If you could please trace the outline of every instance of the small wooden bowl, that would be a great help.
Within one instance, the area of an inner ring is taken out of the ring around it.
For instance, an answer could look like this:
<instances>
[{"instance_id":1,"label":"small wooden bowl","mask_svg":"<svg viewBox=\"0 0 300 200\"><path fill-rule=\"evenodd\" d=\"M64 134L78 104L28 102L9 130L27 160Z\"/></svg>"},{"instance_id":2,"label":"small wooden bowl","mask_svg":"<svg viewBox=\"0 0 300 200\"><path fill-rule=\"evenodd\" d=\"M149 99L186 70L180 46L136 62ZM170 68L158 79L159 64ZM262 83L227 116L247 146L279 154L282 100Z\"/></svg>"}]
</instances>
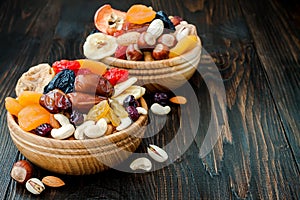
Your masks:
<instances>
[{"instance_id":1,"label":"small wooden bowl","mask_svg":"<svg viewBox=\"0 0 300 200\"><path fill-rule=\"evenodd\" d=\"M146 115L141 115L138 120L126 129L96 139L76 140L57 140L57 139L41 137L31 133L23 131L18 125L13 116L9 113L7 113L7 122L11 137L18 150L29 160L36 165L42 168L56 173L72 175L77 175L94 174L105 170L120 163L129 157L138 147L145 132L148 119ZM147 104L143 98L141 98L141 106L148 110Z\"/></svg>"},{"instance_id":2,"label":"small wooden bowl","mask_svg":"<svg viewBox=\"0 0 300 200\"><path fill-rule=\"evenodd\" d=\"M181 86L189 80L195 72L198 67L200 60L202 47L200 38L198 36L198 43L196 47L188 52L180 56L175 57L170 59L151 61L131 61L119 59L112 57L107 57L102 59L101 62L114 67L128 69L130 75L137 77L138 81L137 84L142 85L151 91L156 90L160 90L162 91L170 89L175 89Z\"/></svg>"}]
</instances>

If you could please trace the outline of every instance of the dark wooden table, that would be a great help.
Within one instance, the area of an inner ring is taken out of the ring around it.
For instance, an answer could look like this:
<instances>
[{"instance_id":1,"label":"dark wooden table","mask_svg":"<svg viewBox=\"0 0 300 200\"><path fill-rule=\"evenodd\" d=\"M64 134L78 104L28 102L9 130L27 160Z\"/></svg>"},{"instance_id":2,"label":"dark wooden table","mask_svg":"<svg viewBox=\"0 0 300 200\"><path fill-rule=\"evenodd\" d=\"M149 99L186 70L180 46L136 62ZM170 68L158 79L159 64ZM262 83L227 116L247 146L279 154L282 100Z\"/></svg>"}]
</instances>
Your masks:
<instances>
[{"instance_id":1,"label":"dark wooden table","mask_svg":"<svg viewBox=\"0 0 300 200\"><path fill-rule=\"evenodd\" d=\"M10 171L14 162L24 158L18 151L11 140L7 126L4 100L6 96L15 96L14 87L18 78L31 66L44 62L52 63L61 59L74 59L83 57L82 46L86 37L93 29L93 14L104 2L97 0L84 1L76 0L5 0L0 2L0 89L1 93L0 138L0 199L300 199L300 178L299 174L300 160L300 87L300 4L295 0L262 0L258 1L238 0L206 0L175 0L141 1L146 5L150 5L156 10L163 10L170 15L178 15L197 26L198 34L207 53L203 53L200 67L209 67L211 57L218 68L222 77L226 93L226 106L224 110L221 104L219 88L209 88L203 79L202 74L196 73L187 84L190 84L197 95L201 119L196 137L185 153L172 164L162 169L152 172L139 174L122 172L112 169L98 174L86 176L73 176L57 175L66 182L66 186L58 189L47 188L40 196L31 195L22 185L17 184L10 178ZM216 112L218 120L223 119L220 135L212 151L204 157L199 156L200 149L211 118L211 114ZM168 140L179 119L176 112L172 112L168 117L166 125L160 133L144 140L139 149L143 150L148 143L163 144ZM115 8L126 11L131 5L140 1L115 1L108 1ZM34 166L35 176L56 175ZM194 105L187 104L184 108L187 112L191 112ZM194 121L188 118L183 120Z\"/></svg>"}]
</instances>

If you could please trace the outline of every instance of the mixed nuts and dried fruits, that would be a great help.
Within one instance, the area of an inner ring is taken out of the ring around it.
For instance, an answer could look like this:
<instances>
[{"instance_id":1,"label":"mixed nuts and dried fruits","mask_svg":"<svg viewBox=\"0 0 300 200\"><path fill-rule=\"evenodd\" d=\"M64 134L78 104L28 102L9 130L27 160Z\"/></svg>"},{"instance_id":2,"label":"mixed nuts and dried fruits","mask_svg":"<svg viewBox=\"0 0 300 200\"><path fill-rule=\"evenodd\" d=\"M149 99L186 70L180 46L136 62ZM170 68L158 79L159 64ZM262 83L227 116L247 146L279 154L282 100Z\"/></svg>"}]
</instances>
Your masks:
<instances>
[{"instance_id":1,"label":"mixed nuts and dried fruits","mask_svg":"<svg viewBox=\"0 0 300 200\"><path fill-rule=\"evenodd\" d=\"M87 37L83 47L84 55L89 59L98 60L110 56L120 59L135 61L145 61L162 60L179 56L193 49L199 44L199 40L197 36L197 31L195 26L185 21L180 16L168 16L164 11L155 11L150 7L144 5L138 4L133 5L125 12L112 8L110 4L105 4L98 9L94 16L94 24L98 32L94 32Z\"/></svg>"}]
</instances>

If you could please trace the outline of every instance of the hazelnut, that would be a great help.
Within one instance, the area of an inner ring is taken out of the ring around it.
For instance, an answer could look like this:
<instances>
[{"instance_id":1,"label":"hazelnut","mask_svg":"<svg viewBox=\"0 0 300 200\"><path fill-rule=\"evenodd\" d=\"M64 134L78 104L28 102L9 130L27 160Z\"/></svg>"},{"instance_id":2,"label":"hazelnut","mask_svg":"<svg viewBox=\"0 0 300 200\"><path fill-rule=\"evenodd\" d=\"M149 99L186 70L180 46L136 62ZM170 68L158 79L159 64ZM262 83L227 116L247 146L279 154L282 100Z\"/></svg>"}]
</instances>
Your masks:
<instances>
[{"instance_id":1,"label":"hazelnut","mask_svg":"<svg viewBox=\"0 0 300 200\"><path fill-rule=\"evenodd\" d=\"M143 58L143 54L140 49L139 49L137 44L131 44L127 47L126 52L126 56L127 60L136 61L142 60Z\"/></svg>"},{"instance_id":2,"label":"hazelnut","mask_svg":"<svg viewBox=\"0 0 300 200\"><path fill-rule=\"evenodd\" d=\"M159 37L158 42L159 43L163 44L169 47L171 47L175 46L177 42L176 37L172 34L163 34L163 35Z\"/></svg>"},{"instance_id":3,"label":"hazelnut","mask_svg":"<svg viewBox=\"0 0 300 200\"><path fill-rule=\"evenodd\" d=\"M142 32L137 42L138 47L142 50L145 51L149 51L153 50L155 43L156 45L156 40L154 36L149 32Z\"/></svg>"},{"instance_id":4,"label":"hazelnut","mask_svg":"<svg viewBox=\"0 0 300 200\"><path fill-rule=\"evenodd\" d=\"M23 184L26 183L27 180L31 178L33 171L33 169L31 165L28 161L24 160L21 160L15 163L14 164L11 171L11 177L19 183Z\"/></svg>"},{"instance_id":5,"label":"hazelnut","mask_svg":"<svg viewBox=\"0 0 300 200\"><path fill-rule=\"evenodd\" d=\"M169 48L165 45L161 44L157 44L155 48L152 53L152 57L156 60L158 60L167 59L169 54Z\"/></svg>"}]
</instances>

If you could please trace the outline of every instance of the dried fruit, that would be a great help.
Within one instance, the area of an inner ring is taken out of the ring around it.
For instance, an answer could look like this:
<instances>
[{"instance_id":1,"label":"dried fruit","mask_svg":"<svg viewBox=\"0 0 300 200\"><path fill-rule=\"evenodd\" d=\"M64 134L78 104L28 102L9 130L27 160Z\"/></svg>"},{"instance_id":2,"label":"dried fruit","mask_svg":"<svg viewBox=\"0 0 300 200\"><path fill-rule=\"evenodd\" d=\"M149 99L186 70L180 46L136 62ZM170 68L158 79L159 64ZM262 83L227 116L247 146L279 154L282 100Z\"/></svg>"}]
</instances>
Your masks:
<instances>
[{"instance_id":1,"label":"dried fruit","mask_svg":"<svg viewBox=\"0 0 300 200\"><path fill-rule=\"evenodd\" d=\"M80 67L80 63L78 61L74 60L61 60L59 61L55 61L52 65L52 67L54 71L56 74L65 69L68 69L74 71L75 75Z\"/></svg>"},{"instance_id":2,"label":"dried fruit","mask_svg":"<svg viewBox=\"0 0 300 200\"><path fill-rule=\"evenodd\" d=\"M117 115L115 114L113 109L111 108L110 107L108 114L107 113L106 117L112 124L112 125L116 127L120 125L121 122Z\"/></svg>"},{"instance_id":3,"label":"dried fruit","mask_svg":"<svg viewBox=\"0 0 300 200\"><path fill-rule=\"evenodd\" d=\"M128 114L125 109L124 106L123 106L116 101L113 100L110 104L111 107L116 115L120 118L124 118L128 116Z\"/></svg>"},{"instance_id":4,"label":"dried fruit","mask_svg":"<svg viewBox=\"0 0 300 200\"><path fill-rule=\"evenodd\" d=\"M70 117L70 122L73 124L77 126L78 125L82 124L84 122L84 118L83 113L82 113L78 111L73 109Z\"/></svg>"},{"instance_id":5,"label":"dried fruit","mask_svg":"<svg viewBox=\"0 0 300 200\"><path fill-rule=\"evenodd\" d=\"M64 181L57 177L53 176L46 176L42 178L42 183L46 185L46 186L53 187L60 187L65 185Z\"/></svg>"},{"instance_id":6,"label":"dried fruit","mask_svg":"<svg viewBox=\"0 0 300 200\"><path fill-rule=\"evenodd\" d=\"M129 106L125 108L128 114L132 121L137 121L139 117L139 114L137 109L135 109L137 108L133 106Z\"/></svg>"},{"instance_id":7,"label":"dried fruit","mask_svg":"<svg viewBox=\"0 0 300 200\"><path fill-rule=\"evenodd\" d=\"M152 57L156 60L159 60L168 59L169 55L169 49L166 45L162 44L157 44L152 53Z\"/></svg>"},{"instance_id":8,"label":"dried fruit","mask_svg":"<svg viewBox=\"0 0 300 200\"><path fill-rule=\"evenodd\" d=\"M155 59L152 57L152 53L147 51L146 51L142 54L144 54L144 61L152 61Z\"/></svg>"},{"instance_id":9,"label":"dried fruit","mask_svg":"<svg viewBox=\"0 0 300 200\"><path fill-rule=\"evenodd\" d=\"M93 106L90 110L87 115L87 120L90 120L97 121L101 118L105 117L109 111L110 108L107 100L104 100L102 101L96 105Z\"/></svg>"},{"instance_id":10,"label":"dried fruit","mask_svg":"<svg viewBox=\"0 0 300 200\"><path fill-rule=\"evenodd\" d=\"M131 106L138 107L139 105L138 101L137 101L133 95L129 95L124 99L123 104L123 105L126 109L126 107Z\"/></svg>"},{"instance_id":11,"label":"dried fruit","mask_svg":"<svg viewBox=\"0 0 300 200\"><path fill-rule=\"evenodd\" d=\"M122 29L123 24L126 16L126 13L112 8L111 5L107 4L105 4L97 10L94 16L94 23L97 29L102 32L104 33L113 35L116 32Z\"/></svg>"},{"instance_id":12,"label":"dried fruit","mask_svg":"<svg viewBox=\"0 0 300 200\"><path fill-rule=\"evenodd\" d=\"M167 160L168 159L168 155L164 150L159 147L155 145L151 145L151 143L147 149L148 155L156 161L159 162L163 162Z\"/></svg>"},{"instance_id":13,"label":"dried fruit","mask_svg":"<svg viewBox=\"0 0 300 200\"><path fill-rule=\"evenodd\" d=\"M80 60L76 60L80 63L80 67L79 71L81 75L82 74L84 73L80 72L81 70L86 69L91 70L89 71L95 74L102 75L107 71L108 66L105 64L101 62L96 61L87 59L78 59ZM78 76L78 73L77 74Z\"/></svg>"},{"instance_id":14,"label":"dried fruit","mask_svg":"<svg viewBox=\"0 0 300 200\"><path fill-rule=\"evenodd\" d=\"M47 123L43 123L45 124L42 124L35 129L34 130L33 132L37 135L44 137L46 137L50 135L52 128L53 127L49 124Z\"/></svg>"},{"instance_id":15,"label":"dried fruit","mask_svg":"<svg viewBox=\"0 0 300 200\"><path fill-rule=\"evenodd\" d=\"M114 86L115 92L113 96L114 97L115 97L121 94L127 89L132 86L136 81L137 83L137 79L136 77L132 77L130 78L125 81L119 83Z\"/></svg>"},{"instance_id":16,"label":"dried fruit","mask_svg":"<svg viewBox=\"0 0 300 200\"><path fill-rule=\"evenodd\" d=\"M31 104L39 104L40 97L42 96L42 93L40 93L32 91L25 91L23 92L19 95L18 100L19 104L23 106L24 107Z\"/></svg>"},{"instance_id":17,"label":"dried fruit","mask_svg":"<svg viewBox=\"0 0 300 200\"><path fill-rule=\"evenodd\" d=\"M44 91L43 93L45 94L51 91L51 90L58 89L65 93L68 93L73 92L74 87L75 75L74 71L67 69L66 69L56 74L56 75L49 83L46 87L45 85Z\"/></svg>"},{"instance_id":18,"label":"dried fruit","mask_svg":"<svg viewBox=\"0 0 300 200\"><path fill-rule=\"evenodd\" d=\"M133 170L137 170L142 169L140 170L150 171L152 167L152 163L151 162L148 158L142 157L140 158L138 158L135 160L130 164L130 168Z\"/></svg>"},{"instance_id":19,"label":"dried fruit","mask_svg":"<svg viewBox=\"0 0 300 200\"><path fill-rule=\"evenodd\" d=\"M18 121L20 128L21 128L25 131L30 131L41 125L42 124L51 122L50 121L50 113L44 108L41 105L37 104L33 104L25 107L19 112L18 117Z\"/></svg>"},{"instance_id":20,"label":"dried fruit","mask_svg":"<svg viewBox=\"0 0 300 200\"><path fill-rule=\"evenodd\" d=\"M28 161L24 160L21 160L15 163L14 164L11 171L11 177L16 181L19 183L23 184L26 183L27 180L30 179L33 173L33 169L31 165Z\"/></svg>"},{"instance_id":21,"label":"dried fruit","mask_svg":"<svg viewBox=\"0 0 300 200\"><path fill-rule=\"evenodd\" d=\"M126 52L127 46L123 46L119 45L116 50L114 56L116 58L126 60Z\"/></svg>"},{"instance_id":22,"label":"dried fruit","mask_svg":"<svg viewBox=\"0 0 300 200\"><path fill-rule=\"evenodd\" d=\"M144 5L138 4L134 4L136 5L132 5L128 10L126 16L126 20L131 23L138 24L143 24L151 21L155 18L156 14L156 12L150 7L148 7Z\"/></svg>"},{"instance_id":23,"label":"dried fruit","mask_svg":"<svg viewBox=\"0 0 300 200\"><path fill-rule=\"evenodd\" d=\"M65 111L69 112L72 107L72 103L71 102L65 93L58 89L54 89L46 94L42 95L39 102L40 102L40 105L47 109L49 112L53 114L58 113Z\"/></svg>"},{"instance_id":24,"label":"dried fruit","mask_svg":"<svg viewBox=\"0 0 300 200\"><path fill-rule=\"evenodd\" d=\"M45 190L45 186L44 185L39 179L35 178L31 178L26 182L26 186L25 184L27 190L33 194L39 194Z\"/></svg>"},{"instance_id":25,"label":"dried fruit","mask_svg":"<svg viewBox=\"0 0 300 200\"><path fill-rule=\"evenodd\" d=\"M176 96L171 98L170 97L169 101L175 104L186 104L187 103L187 99L185 97L181 96Z\"/></svg>"},{"instance_id":26,"label":"dried fruit","mask_svg":"<svg viewBox=\"0 0 300 200\"><path fill-rule=\"evenodd\" d=\"M154 102L155 102L162 105L166 105L168 101L169 98L167 94L162 92L158 92L154 94L154 100L153 98Z\"/></svg>"},{"instance_id":27,"label":"dried fruit","mask_svg":"<svg viewBox=\"0 0 300 200\"><path fill-rule=\"evenodd\" d=\"M131 31L126 33L125 33L117 37L117 41L118 45L125 46L129 46L127 45L132 44L137 43L138 39L139 38L141 33L140 33L136 31Z\"/></svg>"},{"instance_id":28,"label":"dried fruit","mask_svg":"<svg viewBox=\"0 0 300 200\"><path fill-rule=\"evenodd\" d=\"M139 61L143 59L143 54L139 48L137 44L131 44L127 47L126 52L126 59L132 61Z\"/></svg>"},{"instance_id":29,"label":"dried fruit","mask_svg":"<svg viewBox=\"0 0 300 200\"><path fill-rule=\"evenodd\" d=\"M5 100L5 107L9 113L15 116L18 116L18 114L23 108L23 106L19 104L18 100L15 99L11 97L6 97Z\"/></svg>"},{"instance_id":30,"label":"dried fruit","mask_svg":"<svg viewBox=\"0 0 300 200\"><path fill-rule=\"evenodd\" d=\"M102 76L109 80L110 83L114 86L118 83L125 81L128 79L129 74L128 70L124 69L115 68L111 68Z\"/></svg>"},{"instance_id":31,"label":"dried fruit","mask_svg":"<svg viewBox=\"0 0 300 200\"><path fill-rule=\"evenodd\" d=\"M183 54L191 50L196 47L198 43L198 39L196 35L189 35L183 38L184 39L179 40L175 47L174 47L171 49L170 50L169 57L172 58Z\"/></svg>"}]
</instances>

